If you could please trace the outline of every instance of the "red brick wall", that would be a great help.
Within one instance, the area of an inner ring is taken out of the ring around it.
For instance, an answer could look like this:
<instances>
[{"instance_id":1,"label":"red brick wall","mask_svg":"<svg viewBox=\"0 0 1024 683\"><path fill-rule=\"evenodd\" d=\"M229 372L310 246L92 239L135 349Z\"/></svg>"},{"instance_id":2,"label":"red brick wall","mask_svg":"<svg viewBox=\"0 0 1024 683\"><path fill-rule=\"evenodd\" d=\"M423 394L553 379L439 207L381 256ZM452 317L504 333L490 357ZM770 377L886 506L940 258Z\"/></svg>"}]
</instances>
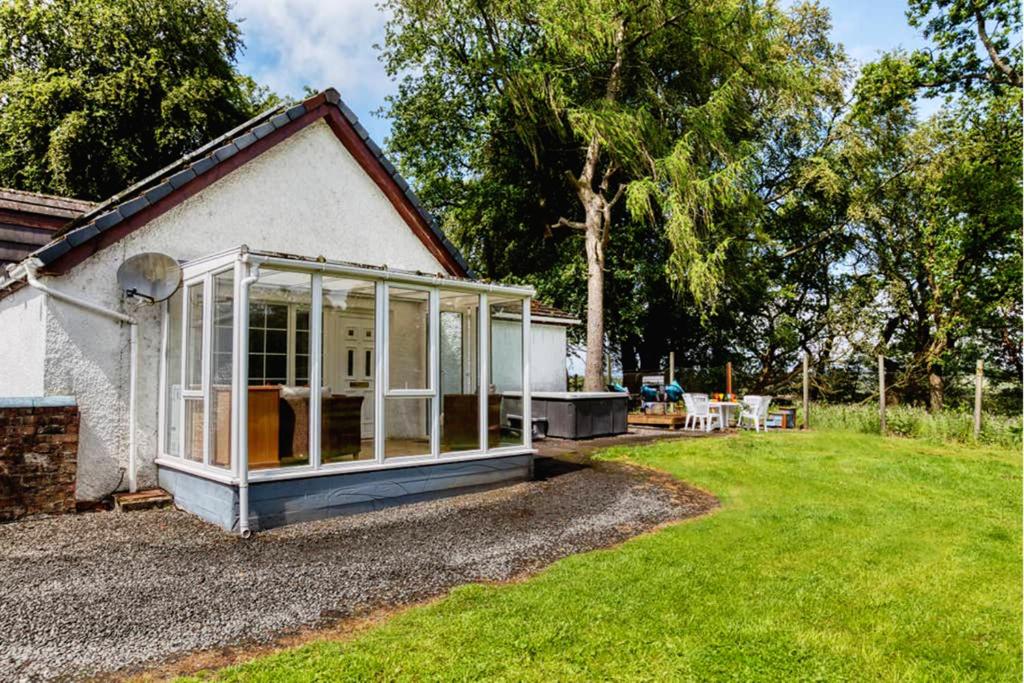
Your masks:
<instances>
[{"instance_id":1,"label":"red brick wall","mask_svg":"<svg viewBox=\"0 0 1024 683\"><path fill-rule=\"evenodd\" d=\"M43 513L56 514L75 511L75 491L79 420L79 415L77 406L43 407L31 405L8 407L0 405L0 522L11 521L25 516Z\"/></svg>"}]
</instances>

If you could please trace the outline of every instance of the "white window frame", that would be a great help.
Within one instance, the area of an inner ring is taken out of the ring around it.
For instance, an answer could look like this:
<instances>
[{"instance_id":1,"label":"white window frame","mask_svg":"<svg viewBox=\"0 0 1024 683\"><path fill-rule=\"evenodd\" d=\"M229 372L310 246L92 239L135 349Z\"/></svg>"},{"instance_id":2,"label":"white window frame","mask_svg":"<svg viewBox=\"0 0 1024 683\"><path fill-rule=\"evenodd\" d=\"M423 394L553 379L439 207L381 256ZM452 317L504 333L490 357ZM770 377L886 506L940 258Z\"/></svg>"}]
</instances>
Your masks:
<instances>
[{"instance_id":1,"label":"white window frame","mask_svg":"<svg viewBox=\"0 0 1024 683\"><path fill-rule=\"evenodd\" d=\"M533 289L454 280L418 274L389 272L345 264L256 253L240 248L191 261L184 266L181 303L181 387L179 425L180 455L166 453L167 372L166 356L169 345L169 305L163 309L159 378L158 465L185 471L217 482L239 483L241 419L247 407L248 371L241 358L248 358L248 306L240 306L242 281L255 263L272 270L289 270L310 275L310 465L248 471L249 481L267 481L479 459L531 453L530 358L530 308ZM375 293L374 341L374 460L321 464L320 438L323 336L323 274L374 283ZM440 378L440 294L446 290L478 295L476 374L480 402L479 449L440 454L441 383ZM523 444L488 449L487 408L490 384L490 307L488 294L493 292L522 299ZM212 356L213 277L234 268L234 306L231 426L231 465L229 469L212 466L211 393ZM428 373L429 389L390 389L389 287L427 291L429 304ZM431 453L384 459L386 399L430 398ZM186 390L189 287L200 283L203 291L203 319L202 390ZM196 462L185 459L184 408L188 399L204 400L203 460ZM294 304L289 304L289 382L294 380Z\"/></svg>"}]
</instances>

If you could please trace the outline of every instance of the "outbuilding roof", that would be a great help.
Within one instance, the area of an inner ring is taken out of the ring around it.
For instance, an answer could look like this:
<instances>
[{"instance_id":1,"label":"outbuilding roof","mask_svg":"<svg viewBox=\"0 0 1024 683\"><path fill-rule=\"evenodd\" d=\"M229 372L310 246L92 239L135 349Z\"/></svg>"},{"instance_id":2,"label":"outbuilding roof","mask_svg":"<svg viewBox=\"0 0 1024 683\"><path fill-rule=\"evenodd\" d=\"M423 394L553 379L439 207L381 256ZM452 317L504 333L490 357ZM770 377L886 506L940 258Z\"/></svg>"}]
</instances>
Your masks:
<instances>
[{"instance_id":1,"label":"outbuilding roof","mask_svg":"<svg viewBox=\"0 0 1024 683\"><path fill-rule=\"evenodd\" d=\"M475 277L468 263L444 234L434 217L427 212L409 186L332 87L295 105L284 105L264 112L99 204L88 204L47 242L29 254L42 262L43 272L60 274L67 271L92 254L115 242L309 124L324 119L359 164L376 183L425 245L452 276Z\"/></svg>"},{"instance_id":2,"label":"outbuilding roof","mask_svg":"<svg viewBox=\"0 0 1024 683\"><path fill-rule=\"evenodd\" d=\"M92 202L43 194L0 188L0 268L7 264L21 261L37 249L51 241L61 228L77 217L92 209Z\"/></svg>"}]
</instances>

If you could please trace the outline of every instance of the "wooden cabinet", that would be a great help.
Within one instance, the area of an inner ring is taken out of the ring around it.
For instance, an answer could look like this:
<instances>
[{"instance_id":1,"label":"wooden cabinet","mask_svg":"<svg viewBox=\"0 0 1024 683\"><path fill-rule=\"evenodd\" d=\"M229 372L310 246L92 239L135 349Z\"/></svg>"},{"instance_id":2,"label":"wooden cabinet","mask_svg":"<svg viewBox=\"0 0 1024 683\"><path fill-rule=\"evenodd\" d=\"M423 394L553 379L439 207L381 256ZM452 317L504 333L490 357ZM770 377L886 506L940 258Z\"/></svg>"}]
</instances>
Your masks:
<instances>
[{"instance_id":1,"label":"wooden cabinet","mask_svg":"<svg viewBox=\"0 0 1024 683\"><path fill-rule=\"evenodd\" d=\"M279 450L280 417L279 404L279 386L255 386L248 389L248 460L250 469L278 466L280 461Z\"/></svg>"},{"instance_id":2,"label":"wooden cabinet","mask_svg":"<svg viewBox=\"0 0 1024 683\"><path fill-rule=\"evenodd\" d=\"M279 386L255 386L248 388L248 422L249 468L254 469L279 466L279 450L278 443L280 427L279 406ZM231 390L227 387L214 387L213 392L214 407L212 413L213 418L220 427L216 431L212 463L222 467L230 467L231 442L230 438Z\"/></svg>"}]
</instances>

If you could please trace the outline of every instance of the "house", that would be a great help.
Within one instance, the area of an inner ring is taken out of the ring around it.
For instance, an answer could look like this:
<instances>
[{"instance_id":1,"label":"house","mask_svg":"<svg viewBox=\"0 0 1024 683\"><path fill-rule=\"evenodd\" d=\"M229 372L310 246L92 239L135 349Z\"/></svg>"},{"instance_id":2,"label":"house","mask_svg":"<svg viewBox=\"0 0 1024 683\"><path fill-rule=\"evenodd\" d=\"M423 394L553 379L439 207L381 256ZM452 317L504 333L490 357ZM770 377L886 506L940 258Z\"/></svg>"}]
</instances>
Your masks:
<instances>
[{"instance_id":1,"label":"house","mask_svg":"<svg viewBox=\"0 0 1024 683\"><path fill-rule=\"evenodd\" d=\"M294 105L265 112L101 204L65 205L72 220L29 254L15 254L0 279L0 396L74 396L80 415L76 494L80 500L97 500L118 489L161 486L173 495L177 505L227 529L241 532L526 478L533 467L531 434L503 419L505 394L515 394L517 410L529 425L533 361L546 366L546 383L565 389L565 326L579 321L533 303L533 289L480 282L333 89ZM129 258L154 251L180 263L181 287L158 304L125 295L117 271ZM533 340L547 349L538 359Z\"/></svg>"}]
</instances>

